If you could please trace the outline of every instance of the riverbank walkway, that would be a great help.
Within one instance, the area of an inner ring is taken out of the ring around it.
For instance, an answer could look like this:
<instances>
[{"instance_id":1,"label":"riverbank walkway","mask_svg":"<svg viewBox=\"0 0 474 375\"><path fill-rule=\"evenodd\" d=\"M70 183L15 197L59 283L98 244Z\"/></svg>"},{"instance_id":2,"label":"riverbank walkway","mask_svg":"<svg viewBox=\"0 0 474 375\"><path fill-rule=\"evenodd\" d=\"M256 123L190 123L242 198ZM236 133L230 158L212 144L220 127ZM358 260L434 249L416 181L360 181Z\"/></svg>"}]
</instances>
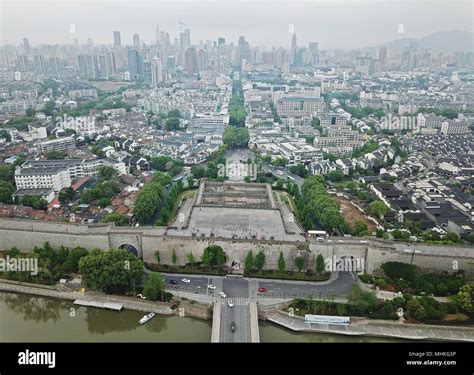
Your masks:
<instances>
[{"instance_id":1,"label":"riverbank walkway","mask_svg":"<svg viewBox=\"0 0 474 375\"><path fill-rule=\"evenodd\" d=\"M348 326L331 324L319 324L305 322L303 317L295 316L291 316L285 312L280 310L267 318L270 321L294 331L350 335L351 336L365 336L395 338L406 340L455 341L474 342L474 328L467 327L445 326L418 324L411 324L378 320L358 319L351 318L351 322Z\"/></svg>"},{"instance_id":2,"label":"riverbank walkway","mask_svg":"<svg viewBox=\"0 0 474 375\"><path fill-rule=\"evenodd\" d=\"M87 293L60 291L56 290L49 286L31 286L23 285L20 283L14 283L11 281L3 282L3 279L0 283L0 291L29 294L39 296L65 299L74 301L79 300L97 305L97 307L104 306L114 306L121 305L123 308L137 311L148 312L154 312L160 314L170 315L175 312L168 306L156 302L143 300L144 299L134 299L133 297L119 296L114 296L93 292L85 292Z\"/></svg>"},{"instance_id":3,"label":"riverbank walkway","mask_svg":"<svg viewBox=\"0 0 474 375\"><path fill-rule=\"evenodd\" d=\"M74 304L80 306L91 307L107 309L116 311L120 311L124 308L122 304L114 303L106 303L90 300L85 300L79 299L74 301Z\"/></svg>"}]
</instances>

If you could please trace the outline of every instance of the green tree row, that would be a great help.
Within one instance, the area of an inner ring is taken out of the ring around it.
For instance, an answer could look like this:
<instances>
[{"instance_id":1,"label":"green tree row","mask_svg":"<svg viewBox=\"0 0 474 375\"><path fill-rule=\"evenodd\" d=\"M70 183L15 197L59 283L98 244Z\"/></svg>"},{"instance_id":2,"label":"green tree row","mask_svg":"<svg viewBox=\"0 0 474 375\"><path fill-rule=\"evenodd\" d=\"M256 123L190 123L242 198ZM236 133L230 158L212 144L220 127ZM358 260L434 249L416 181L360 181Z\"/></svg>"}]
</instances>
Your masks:
<instances>
[{"instance_id":1,"label":"green tree row","mask_svg":"<svg viewBox=\"0 0 474 375\"><path fill-rule=\"evenodd\" d=\"M346 221L340 212L338 204L327 192L324 183L324 177L320 176L311 176L304 181L302 188L302 194L304 202L302 206L303 210L304 223L308 226L312 227L313 218L317 219L320 224L329 231L336 229L341 231L346 232L348 228Z\"/></svg>"},{"instance_id":2,"label":"green tree row","mask_svg":"<svg viewBox=\"0 0 474 375\"><path fill-rule=\"evenodd\" d=\"M35 247L32 253L20 253L19 249L13 247L6 253L12 258L38 258L38 268L37 272L13 271L4 272L4 276L9 279L20 281L51 285L57 283L59 279L64 278L73 273L78 272L79 263L80 259L88 254L87 250L81 247L76 247L72 249L63 246L54 250L48 241L41 247Z\"/></svg>"},{"instance_id":3,"label":"green tree row","mask_svg":"<svg viewBox=\"0 0 474 375\"><path fill-rule=\"evenodd\" d=\"M155 212L161 206L163 195L163 187L171 182L171 178L168 174L160 172L156 172L140 191L135 202L134 214L139 221L144 224L148 224L152 218Z\"/></svg>"}]
</instances>

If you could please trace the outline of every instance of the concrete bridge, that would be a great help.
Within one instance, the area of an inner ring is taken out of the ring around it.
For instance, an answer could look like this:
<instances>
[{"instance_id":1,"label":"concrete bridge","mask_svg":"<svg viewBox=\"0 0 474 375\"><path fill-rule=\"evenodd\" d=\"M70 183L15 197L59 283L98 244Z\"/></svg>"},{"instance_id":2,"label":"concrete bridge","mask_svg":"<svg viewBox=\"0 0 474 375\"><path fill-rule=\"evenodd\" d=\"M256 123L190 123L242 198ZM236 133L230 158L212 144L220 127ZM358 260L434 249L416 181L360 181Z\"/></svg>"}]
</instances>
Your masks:
<instances>
[{"instance_id":1,"label":"concrete bridge","mask_svg":"<svg viewBox=\"0 0 474 375\"><path fill-rule=\"evenodd\" d=\"M221 288L226 297L219 296L217 301L214 304L214 308L212 329L211 342L259 342L258 313L256 300L252 297L256 294L251 289L256 286L250 281L239 276L232 276L230 275L222 279Z\"/></svg>"},{"instance_id":2,"label":"concrete bridge","mask_svg":"<svg viewBox=\"0 0 474 375\"><path fill-rule=\"evenodd\" d=\"M258 313L256 301L247 301L240 304L237 300L237 304L232 308L227 305L225 301L217 301L214 305L213 322L212 327L211 342L251 342L253 343L260 342L258 322ZM234 324L235 329L234 333L231 329L231 324Z\"/></svg>"}]
</instances>

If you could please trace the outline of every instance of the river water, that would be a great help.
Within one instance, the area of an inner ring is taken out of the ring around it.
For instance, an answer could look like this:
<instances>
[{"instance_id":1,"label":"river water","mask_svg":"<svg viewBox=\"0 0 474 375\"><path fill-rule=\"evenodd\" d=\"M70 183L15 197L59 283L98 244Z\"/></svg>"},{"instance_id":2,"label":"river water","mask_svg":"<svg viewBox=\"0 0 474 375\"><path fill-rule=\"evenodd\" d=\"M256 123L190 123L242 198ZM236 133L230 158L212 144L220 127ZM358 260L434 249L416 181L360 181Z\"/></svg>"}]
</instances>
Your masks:
<instances>
[{"instance_id":1,"label":"river water","mask_svg":"<svg viewBox=\"0 0 474 375\"><path fill-rule=\"evenodd\" d=\"M210 342L211 336L211 322L187 317L157 315L150 321L141 327L137 322L145 313L129 310L117 312L100 309L74 306L70 301L26 295L0 292L0 342ZM297 333L283 328L269 322L259 322L261 342L368 342L394 341L396 340L352 337L335 335L308 333Z\"/></svg>"}]
</instances>

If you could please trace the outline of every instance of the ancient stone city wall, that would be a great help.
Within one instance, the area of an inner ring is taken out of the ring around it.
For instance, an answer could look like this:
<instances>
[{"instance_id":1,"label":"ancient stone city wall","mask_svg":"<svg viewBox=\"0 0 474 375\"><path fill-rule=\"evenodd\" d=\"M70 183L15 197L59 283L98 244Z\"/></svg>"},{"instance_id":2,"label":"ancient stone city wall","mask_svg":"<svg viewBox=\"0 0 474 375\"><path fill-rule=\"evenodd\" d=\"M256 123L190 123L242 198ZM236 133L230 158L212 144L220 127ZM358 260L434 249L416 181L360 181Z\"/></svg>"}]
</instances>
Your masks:
<instances>
[{"instance_id":1,"label":"ancient stone city wall","mask_svg":"<svg viewBox=\"0 0 474 375\"><path fill-rule=\"evenodd\" d=\"M228 239L167 236L166 228L154 227L116 227L112 224L102 225L84 225L8 219L0 219L0 248L5 250L15 246L24 251L30 251L36 246L41 246L48 240L53 247L66 246L70 248L80 246L90 249L97 247L103 249L117 248L125 244L134 246L144 261L151 263L155 262L155 251L160 250L161 264L170 264L173 250L177 256L177 264L184 265L187 261L187 254L192 252L196 260L200 258L206 245L213 244L221 246L228 255L228 264L237 259L242 265L249 250L253 251L254 255L260 250L264 251L266 258L265 269L278 269L278 260L280 252L284 254L288 271L294 269L294 257L303 256L310 268L314 267L316 256L320 253L326 258L350 256L364 260L365 272L371 273L380 268L381 264L390 261L397 261L414 264L427 270L442 270L451 271L456 267L474 277L474 249L470 247L455 247L420 245L413 245L407 250L405 245L382 240L347 238L340 239L331 238L332 242L320 242L316 241L300 242L265 241L241 241Z\"/></svg>"}]
</instances>

